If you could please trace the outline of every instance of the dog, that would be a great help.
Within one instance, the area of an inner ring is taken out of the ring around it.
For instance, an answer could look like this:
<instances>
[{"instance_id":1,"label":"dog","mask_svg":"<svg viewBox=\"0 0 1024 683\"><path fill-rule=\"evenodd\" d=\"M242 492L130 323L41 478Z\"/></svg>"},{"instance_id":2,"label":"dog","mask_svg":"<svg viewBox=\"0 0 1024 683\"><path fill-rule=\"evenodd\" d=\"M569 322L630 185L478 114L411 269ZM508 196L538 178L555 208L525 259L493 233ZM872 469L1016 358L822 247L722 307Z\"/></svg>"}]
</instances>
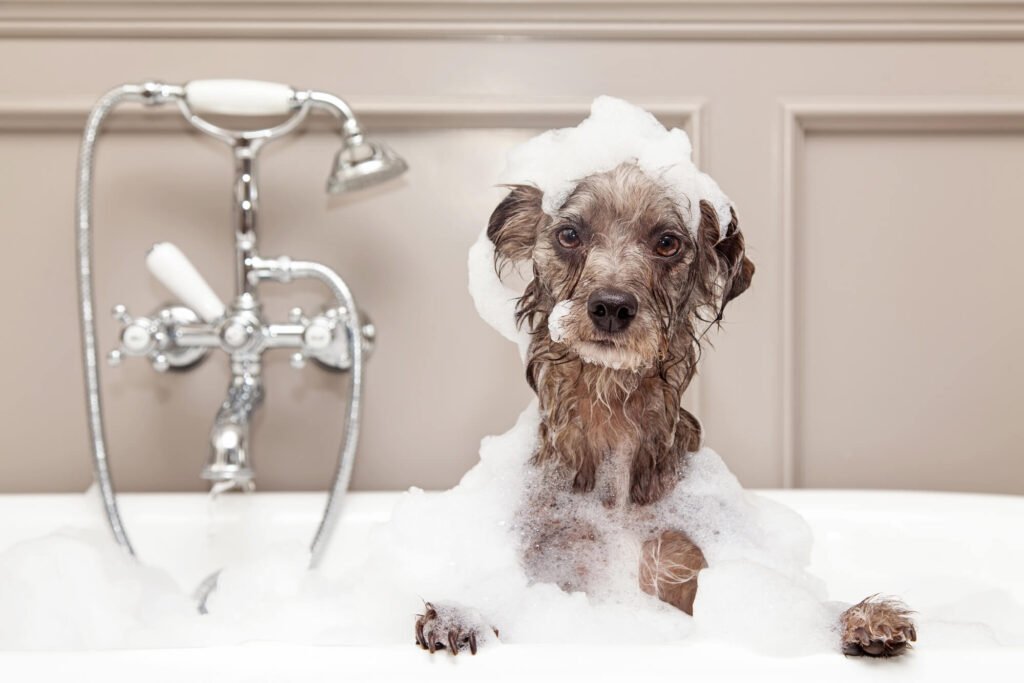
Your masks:
<instances>
[{"instance_id":1,"label":"dog","mask_svg":"<svg viewBox=\"0 0 1024 683\"><path fill-rule=\"evenodd\" d=\"M516 307L517 323L531 333L526 359L526 379L538 398L541 421L531 470L547 485L529 489L518 515L522 532L521 560L532 582L553 582L568 591L589 590L596 568L587 559L601 532L560 501L582 496L618 513L616 520L644 533L637 588L691 615L702 569L708 566L702 551L679 529L659 528L649 511L679 484L686 458L699 449L703 435L699 421L681 406L682 396L695 374L705 333L721 321L727 304L747 290L754 275L734 208L724 228L718 211L706 201L694 202L700 224L695 231L688 228L675 194L633 162L581 179L553 217L542 210L542 190L530 185L512 185L491 216L486 233L494 245L498 273L512 263L532 263L532 277ZM853 656L888 657L904 653L917 638L910 611L899 600L870 597L844 611L839 619L842 653ZM415 622L416 644L429 651L476 652L486 627L456 606L428 603Z\"/></svg>"}]
</instances>

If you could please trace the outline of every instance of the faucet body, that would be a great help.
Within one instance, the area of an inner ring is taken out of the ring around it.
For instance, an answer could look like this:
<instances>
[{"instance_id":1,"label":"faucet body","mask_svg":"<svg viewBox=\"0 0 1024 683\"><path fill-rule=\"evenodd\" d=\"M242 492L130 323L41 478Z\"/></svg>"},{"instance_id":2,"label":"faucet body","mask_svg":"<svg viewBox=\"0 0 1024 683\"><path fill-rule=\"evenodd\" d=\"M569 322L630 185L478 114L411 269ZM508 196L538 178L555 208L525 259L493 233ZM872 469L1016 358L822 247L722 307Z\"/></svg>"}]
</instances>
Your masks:
<instances>
[{"instance_id":1,"label":"faucet body","mask_svg":"<svg viewBox=\"0 0 1024 683\"><path fill-rule=\"evenodd\" d=\"M247 490L254 489L254 473L249 461L250 424L254 413L263 400L263 384L258 370L253 367L246 367L236 371L229 385L227 395L216 415L211 432L211 455L201 474L202 478L213 482L215 490L219 492L235 486Z\"/></svg>"},{"instance_id":2,"label":"faucet body","mask_svg":"<svg viewBox=\"0 0 1024 683\"><path fill-rule=\"evenodd\" d=\"M154 274L184 301L142 317L132 317L123 305L114 306L114 316L121 324L120 347L107 357L112 366L129 356L146 357L156 370L187 369L204 360L212 349L219 348L228 355L232 374L225 398L210 429L210 455L200 477L210 482L212 492L254 489L250 431L253 418L263 399L262 359L265 351L290 349L292 366L301 369L309 358L328 370L347 371L351 375L345 417L345 432L326 508L311 548L311 565L318 563L337 518L341 499L348 485L357 443L363 363L374 342L374 326L363 322L350 290L338 274L323 264L292 260L287 256L265 259L258 253L257 230L258 209L257 158L263 145L294 130L315 107L326 109L338 119L344 146L337 158L327 185L334 190L345 190L396 175L405 169L404 163L385 148L367 143L349 106L333 95L255 82L194 82L181 86L152 83L122 86L100 99L87 124L80 158L78 208L79 283L86 385L95 472L114 538L129 552L133 552L118 511L106 452L95 345L91 268L91 181L93 149L102 120L122 100L155 105L174 101L192 126L228 144L234 156L233 215L235 242L235 295L225 306L174 245L157 244L146 258ZM308 317L299 309L292 309L287 322L271 322L263 315L258 287L266 279L285 283L297 278L314 278L326 286L331 298L321 311ZM197 115L192 107L201 104L215 113L283 113L289 117L276 127L243 131L222 128ZM210 99L214 83L241 88L242 96L224 100Z\"/></svg>"}]
</instances>

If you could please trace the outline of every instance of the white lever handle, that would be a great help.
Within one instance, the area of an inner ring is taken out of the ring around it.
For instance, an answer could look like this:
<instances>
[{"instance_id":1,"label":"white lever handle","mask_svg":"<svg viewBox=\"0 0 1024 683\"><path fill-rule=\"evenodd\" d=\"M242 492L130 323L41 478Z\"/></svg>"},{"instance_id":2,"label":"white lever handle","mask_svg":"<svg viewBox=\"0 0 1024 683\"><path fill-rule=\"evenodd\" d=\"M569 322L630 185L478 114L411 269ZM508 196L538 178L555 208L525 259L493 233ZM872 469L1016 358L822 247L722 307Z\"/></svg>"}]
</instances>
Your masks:
<instances>
[{"instance_id":1,"label":"white lever handle","mask_svg":"<svg viewBox=\"0 0 1024 683\"><path fill-rule=\"evenodd\" d=\"M167 289L180 298L183 303L192 309L206 322L212 322L224 316L225 305L178 247L170 243L156 243L147 253L146 264L150 271Z\"/></svg>"},{"instance_id":2,"label":"white lever handle","mask_svg":"<svg viewBox=\"0 0 1024 683\"><path fill-rule=\"evenodd\" d=\"M198 113L208 113L230 115L282 115L290 112L294 103L295 92L292 87L284 84L263 81L230 79L194 80L185 84L185 98L189 106Z\"/></svg>"}]
</instances>

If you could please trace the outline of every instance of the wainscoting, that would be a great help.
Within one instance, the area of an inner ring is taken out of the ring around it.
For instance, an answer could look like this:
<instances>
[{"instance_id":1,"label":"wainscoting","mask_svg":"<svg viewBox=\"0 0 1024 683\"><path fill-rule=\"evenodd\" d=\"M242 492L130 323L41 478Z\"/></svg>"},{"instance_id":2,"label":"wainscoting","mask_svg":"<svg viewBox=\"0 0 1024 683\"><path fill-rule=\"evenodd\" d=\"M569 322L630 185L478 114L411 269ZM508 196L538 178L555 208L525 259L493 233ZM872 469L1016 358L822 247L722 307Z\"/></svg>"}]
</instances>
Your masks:
<instances>
[{"instance_id":1,"label":"wainscoting","mask_svg":"<svg viewBox=\"0 0 1024 683\"><path fill-rule=\"evenodd\" d=\"M379 328L379 345L369 367L365 430L353 484L360 489L451 486L475 460L480 437L505 430L530 398L515 349L478 319L466 290L465 255L502 193L493 185L507 148L543 129L577 123L597 94L625 96L691 133L700 162L735 200L757 272L752 289L730 306L690 400L707 428L707 438L748 486L920 488L1024 493L1024 421L1017 416L1024 384L1020 199L1024 172L1024 2L606 2L600 1L442 2L66 0L0 3L0 245L9 256L0 274L8 323L1 340L0 491L80 491L90 480L77 327L73 221L75 162L84 117L99 94L122 82L228 77L274 80L338 93L411 164L404 179L362 195L336 200L321 191L337 140L321 122L296 139L273 144L262 154L262 251L321 260L338 269ZM230 158L217 143L187 133L174 112L124 108L101 137L97 182L97 294L100 311L120 302L143 314L167 299L142 262L153 241L174 240L225 297L231 286ZM199 489L209 426L228 381L224 358L214 355L195 373L158 375L141 361L102 371L114 475L124 490ZM261 489L321 488L332 473L343 406L337 378L311 367L296 372L283 353L267 355L267 400L256 426L255 458ZM296 299L268 289L268 309L280 318L291 305L316 306L322 295L311 286ZM115 323L100 321L101 350L114 347Z\"/></svg>"}]
</instances>

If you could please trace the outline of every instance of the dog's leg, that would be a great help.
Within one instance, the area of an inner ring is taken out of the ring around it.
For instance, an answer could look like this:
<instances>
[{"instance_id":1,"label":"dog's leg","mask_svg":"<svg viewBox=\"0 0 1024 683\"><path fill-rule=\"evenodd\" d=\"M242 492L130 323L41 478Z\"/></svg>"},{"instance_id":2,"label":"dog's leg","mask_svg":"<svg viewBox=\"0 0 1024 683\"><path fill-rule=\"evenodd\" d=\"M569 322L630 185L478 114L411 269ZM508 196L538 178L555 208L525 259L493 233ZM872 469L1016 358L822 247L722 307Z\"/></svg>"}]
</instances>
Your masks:
<instances>
[{"instance_id":1,"label":"dog's leg","mask_svg":"<svg viewBox=\"0 0 1024 683\"><path fill-rule=\"evenodd\" d=\"M871 596L843 612L840 618L840 626L842 634L842 649L844 654L850 656L890 657L902 654L911 647L910 643L916 641L916 629L910 616L912 612L900 600Z\"/></svg>"},{"instance_id":2,"label":"dog's leg","mask_svg":"<svg viewBox=\"0 0 1024 683\"><path fill-rule=\"evenodd\" d=\"M499 630L490 625L474 610L452 604L436 604L428 602L424 606L424 613L417 616L415 624L415 639L418 646L432 653L439 651L446 651L453 655L467 649L475 656L479 647L489 640L492 632L496 638Z\"/></svg>"},{"instance_id":3,"label":"dog's leg","mask_svg":"<svg viewBox=\"0 0 1024 683\"><path fill-rule=\"evenodd\" d=\"M698 575L700 570L708 566L701 550L683 533L675 531L665 531L655 538L647 541L643 544L640 563L639 580L641 590L666 602L691 615L698 585Z\"/></svg>"},{"instance_id":4,"label":"dog's leg","mask_svg":"<svg viewBox=\"0 0 1024 683\"><path fill-rule=\"evenodd\" d=\"M688 453L696 452L701 447L701 426L694 416L681 407L674 421L660 421L641 414L633 418L645 424L645 432L633 460L630 478L630 501L638 505L648 505L661 499L677 483L679 474L678 467Z\"/></svg>"}]
</instances>

